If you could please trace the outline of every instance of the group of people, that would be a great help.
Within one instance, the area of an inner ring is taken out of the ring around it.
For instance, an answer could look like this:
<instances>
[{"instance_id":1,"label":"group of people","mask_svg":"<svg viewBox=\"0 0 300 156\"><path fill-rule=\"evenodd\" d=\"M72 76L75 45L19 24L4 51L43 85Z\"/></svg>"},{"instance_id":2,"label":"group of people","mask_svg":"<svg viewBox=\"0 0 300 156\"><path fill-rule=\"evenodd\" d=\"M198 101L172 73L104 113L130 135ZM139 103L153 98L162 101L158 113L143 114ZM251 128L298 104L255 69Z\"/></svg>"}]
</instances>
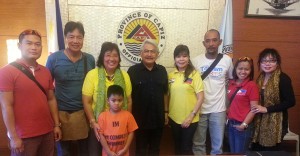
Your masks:
<instances>
[{"instance_id":1,"label":"group of people","mask_svg":"<svg viewBox=\"0 0 300 156\"><path fill-rule=\"evenodd\" d=\"M35 30L25 30L19 36L19 48L23 57L0 69L0 101L2 109L3 119L7 129L11 154L16 156L31 155L54 155L56 140L58 155L68 156L73 154L75 149L79 155L97 156L101 154L110 156L129 155L129 149L134 137L136 146L135 155L139 156L150 155L159 155L162 135L164 126L168 124L171 128L176 155L206 155L206 137L209 130L211 146L211 154L221 154L226 127L228 131L228 140L231 153L245 153L251 145L251 150L277 150L288 128L287 109L295 105L295 99L290 77L281 71L281 57L275 49L266 49L261 52L258 59L260 74L255 83L254 78L254 64L252 59L248 57L240 57L233 66L231 57L218 53L218 48L222 42L219 32L213 28L205 33L203 44L207 52L191 60L188 45L178 45L173 52L175 70L167 74L165 67L156 63L159 53L156 40L146 39L141 46L140 53L142 61L130 67L127 72L120 69L121 56L117 44L110 42L103 43L97 61L88 53L81 51L83 44L85 32L83 26L80 22L69 21L65 26L64 33L67 48L51 54L48 59L45 67L36 62L42 51L41 35Z\"/></svg>"}]
</instances>

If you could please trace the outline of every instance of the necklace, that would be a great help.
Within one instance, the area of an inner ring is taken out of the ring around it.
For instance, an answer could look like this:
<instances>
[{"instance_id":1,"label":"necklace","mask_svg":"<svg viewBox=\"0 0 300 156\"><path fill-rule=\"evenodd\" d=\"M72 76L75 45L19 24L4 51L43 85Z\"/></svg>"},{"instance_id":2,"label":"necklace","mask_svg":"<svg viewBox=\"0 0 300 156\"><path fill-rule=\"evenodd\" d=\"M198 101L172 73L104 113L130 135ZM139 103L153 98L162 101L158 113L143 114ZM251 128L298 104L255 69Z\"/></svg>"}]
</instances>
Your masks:
<instances>
[{"instance_id":1,"label":"necklace","mask_svg":"<svg viewBox=\"0 0 300 156\"><path fill-rule=\"evenodd\" d=\"M110 81L112 81L114 77L114 74L110 75L107 75L106 78Z\"/></svg>"}]
</instances>

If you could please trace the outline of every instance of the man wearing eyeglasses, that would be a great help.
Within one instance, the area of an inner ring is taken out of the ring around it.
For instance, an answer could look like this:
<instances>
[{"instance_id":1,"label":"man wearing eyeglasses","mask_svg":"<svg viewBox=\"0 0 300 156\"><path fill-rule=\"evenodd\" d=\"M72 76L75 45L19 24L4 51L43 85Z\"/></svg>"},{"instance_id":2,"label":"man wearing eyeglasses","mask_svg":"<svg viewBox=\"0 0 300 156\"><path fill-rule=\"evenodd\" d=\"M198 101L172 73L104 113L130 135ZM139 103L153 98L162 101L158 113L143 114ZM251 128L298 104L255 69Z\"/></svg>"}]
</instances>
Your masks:
<instances>
[{"instance_id":1,"label":"man wearing eyeglasses","mask_svg":"<svg viewBox=\"0 0 300 156\"><path fill-rule=\"evenodd\" d=\"M3 119L6 127L9 140L9 145L12 156L25 156L29 155L42 156L53 156L54 152L55 142L61 140L61 133L56 100L54 93L54 88L51 75L47 68L37 63L36 60L40 58L42 50L41 34L35 30L28 29L22 32L19 36L19 41L18 46L21 52L21 58L10 64L0 69L0 100L2 111Z\"/></svg>"},{"instance_id":2,"label":"man wearing eyeglasses","mask_svg":"<svg viewBox=\"0 0 300 156\"><path fill-rule=\"evenodd\" d=\"M165 117L167 117L168 110L167 103L168 79L166 69L161 65L155 63L159 53L156 41L151 39L147 39L142 43L140 55L142 59L141 63L131 66L128 70L132 85L132 113L135 118L139 128L135 133L136 137L136 155L139 156L149 155L154 156L159 156L161 138L165 121Z\"/></svg>"},{"instance_id":3,"label":"man wearing eyeglasses","mask_svg":"<svg viewBox=\"0 0 300 156\"><path fill-rule=\"evenodd\" d=\"M224 134L226 117L226 83L228 79L232 79L232 74L233 66L231 58L227 55L223 55L221 59L204 80L204 101L202 105L200 119L198 123L198 127L195 133L194 138L193 152L197 155L206 155L206 133L209 128L211 142L211 155L222 154L222 146ZM205 33L203 44L206 49L206 53L198 56L193 60L193 65L194 63L196 69L202 74L205 72L216 59L218 55L218 48L222 42L219 32L215 29L211 29Z\"/></svg>"},{"instance_id":4,"label":"man wearing eyeglasses","mask_svg":"<svg viewBox=\"0 0 300 156\"><path fill-rule=\"evenodd\" d=\"M55 94L57 99L59 112L59 116L62 124L62 132L63 134L62 139L60 142L61 147L63 156L68 156L72 155L73 148L78 149L78 154L81 156L85 155L89 155L89 148L92 149L88 145L88 139L89 125L86 118L83 108L82 97L82 93L81 91L83 84L84 79L87 72L95 67L95 62L94 57L90 54L81 51L83 45L85 32L82 23L78 22L70 21L66 23L64 30L64 35L67 48L53 53L49 56L47 61L46 66L50 71L55 82ZM96 152L91 152L90 155L93 153L98 156L101 151L101 147L96 140L96 142L91 145L100 146L99 148L95 148L100 150ZM94 138L93 140L97 139L91 136L90 138Z\"/></svg>"}]
</instances>

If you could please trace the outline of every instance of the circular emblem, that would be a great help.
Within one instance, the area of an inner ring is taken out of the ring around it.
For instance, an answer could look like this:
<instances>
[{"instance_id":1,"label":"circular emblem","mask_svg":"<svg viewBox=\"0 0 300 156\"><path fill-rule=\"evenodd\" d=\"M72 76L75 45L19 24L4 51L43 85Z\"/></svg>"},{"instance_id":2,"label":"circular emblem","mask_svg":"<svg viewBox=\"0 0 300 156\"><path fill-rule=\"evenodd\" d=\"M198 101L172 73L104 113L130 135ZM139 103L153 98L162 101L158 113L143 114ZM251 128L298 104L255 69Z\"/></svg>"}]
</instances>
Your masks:
<instances>
[{"instance_id":1,"label":"circular emblem","mask_svg":"<svg viewBox=\"0 0 300 156\"><path fill-rule=\"evenodd\" d=\"M147 39L153 39L157 42L160 53L161 54L165 46L165 42L166 38L165 33L165 29L163 24L153 13L145 11L135 11L125 16L118 26L117 35L117 43L122 54L124 56L129 60L133 62L137 63L141 62L140 51L141 46L144 40Z\"/></svg>"}]
</instances>

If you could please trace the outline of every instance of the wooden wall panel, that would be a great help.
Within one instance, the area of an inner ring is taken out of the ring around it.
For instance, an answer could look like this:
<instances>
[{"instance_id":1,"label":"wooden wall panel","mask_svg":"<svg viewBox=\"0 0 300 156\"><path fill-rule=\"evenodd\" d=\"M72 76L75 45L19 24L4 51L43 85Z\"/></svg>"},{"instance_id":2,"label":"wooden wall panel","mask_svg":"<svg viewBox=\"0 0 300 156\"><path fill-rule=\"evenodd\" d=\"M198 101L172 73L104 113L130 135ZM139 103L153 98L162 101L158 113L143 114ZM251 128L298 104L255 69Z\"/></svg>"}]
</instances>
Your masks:
<instances>
[{"instance_id":1,"label":"wooden wall panel","mask_svg":"<svg viewBox=\"0 0 300 156\"><path fill-rule=\"evenodd\" d=\"M39 30L42 35L46 37L46 30L45 5L45 1L43 0L0 0L0 17L1 15L0 22L0 35L7 36L18 36L19 33L25 29L30 28L34 29Z\"/></svg>"},{"instance_id":2,"label":"wooden wall panel","mask_svg":"<svg viewBox=\"0 0 300 156\"><path fill-rule=\"evenodd\" d=\"M291 130L299 134L300 134L299 116L300 106L300 72L297 67L300 67L300 57L299 53L300 49L300 33L299 28L300 24L300 20L273 19L253 18L248 18L244 16L244 13L246 5L246 0L233 0L234 28L234 56L234 60L242 56L249 56L253 58L256 64L259 52L266 48L273 48L277 49L280 53L282 58L282 68L284 72L288 74L291 78L296 97L296 106L290 109L289 110L289 121ZM258 74L257 70L258 68L256 65L255 69L256 77Z\"/></svg>"},{"instance_id":3,"label":"wooden wall panel","mask_svg":"<svg viewBox=\"0 0 300 156\"><path fill-rule=\"evenodd\" d=\"M246 0L233 0L234 32L234 40L248 41L261 42L278 42L279 45L282 42L286 42L299 43L300 39L300 32L299 30L300 20L275 19L253 18L245 18L244 14L246 5Z\"/></svg>"}]
</instances>

